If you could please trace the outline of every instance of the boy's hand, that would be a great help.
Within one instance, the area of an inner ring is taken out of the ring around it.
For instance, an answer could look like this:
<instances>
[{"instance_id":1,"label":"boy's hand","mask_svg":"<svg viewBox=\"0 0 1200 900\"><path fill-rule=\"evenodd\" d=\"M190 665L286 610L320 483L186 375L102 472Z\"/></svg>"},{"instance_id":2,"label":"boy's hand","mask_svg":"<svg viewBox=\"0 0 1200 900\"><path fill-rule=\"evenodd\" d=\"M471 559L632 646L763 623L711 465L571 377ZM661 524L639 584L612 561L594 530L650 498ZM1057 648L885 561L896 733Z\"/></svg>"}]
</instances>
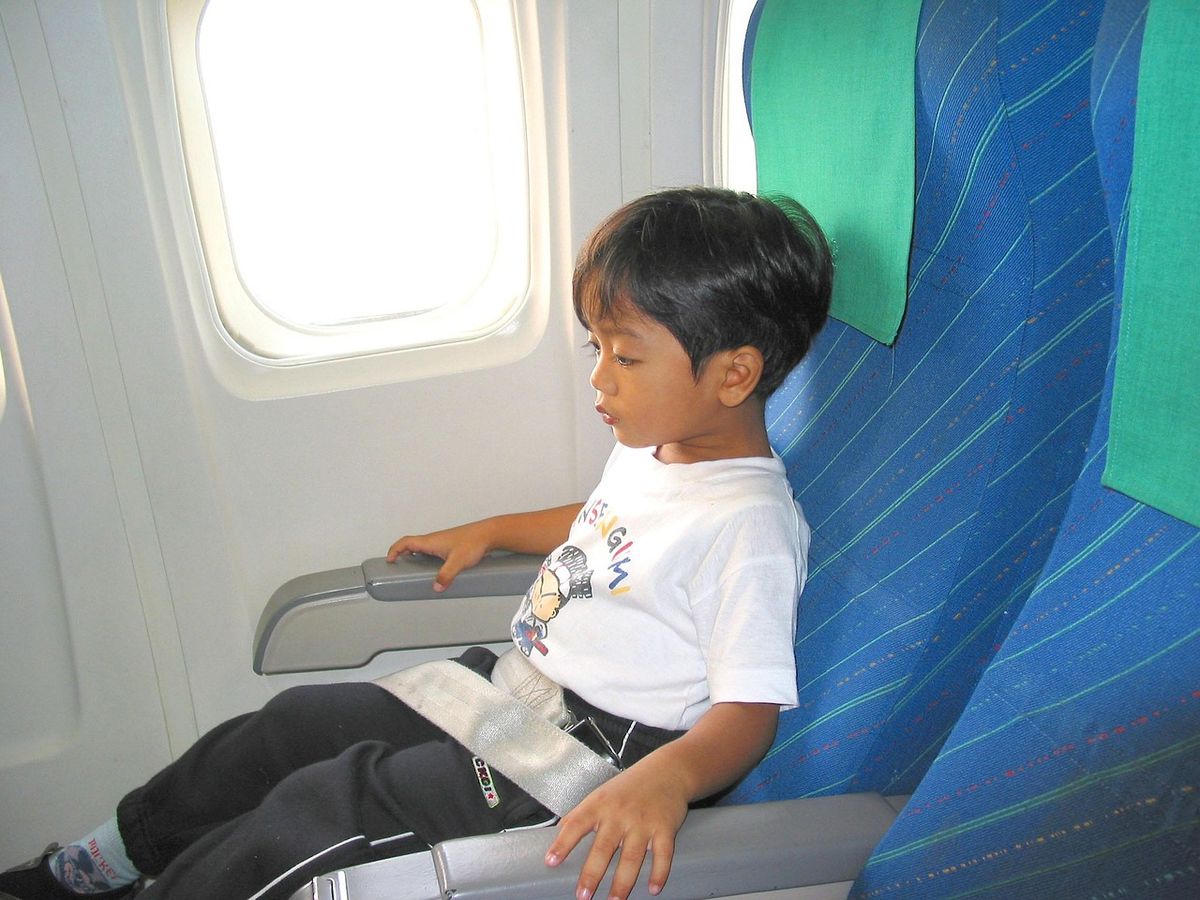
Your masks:
<instances>
[{"instance_id":1,"label":"boy's hand","mask_svg":"<svg viewBox=\"0 0 1200 900\"><path fill-rule=\"evenodd\" d=\"M620 853L610 896L624 900L635 885L648 850L653 855L648 883L651 895L662 891L670 871L675 847L675 837L686 816L689 803L711 795L737 781L763 757L773 740L780 708L773 704L727 702L715 704L681 737L661 747L599 787L561 820L559 833L547 852L546 865L557 867L589 831L597 834L582 870L576 892L577 900L591 900L616 853Z\"/></svg>"},{"instance_id":2,"label":"boy's hand","mask_svg":"<svg viewBox=\"0 0 1200 900\"><path fill-rule=\"evenodd\" d=\"M433 580L434 592L443 592L461 571L477 565L489 551L498 550L544 555L548 554L565 539L581 504L575 503L560 507L495 517L428 534L402 537L391 545L386 556L388 563L394 562L401 554L425 554L441 558L445 562Z\"/></svg>"},{"instance_id":3,"label":"boy's hand","mask_svg":"<svg viewBox=\"0 0 1200 900\"><path fill-rule=\"evenodd\" d=\"M619 853L611 890L611 897L626 899L637 881L648 850L652 855L648 886L650 894L659 894L670 872L676 835L688 812L687 787L668 773L659 771L650 757L595 789L561 821L559 834L547 852L546 865L556 866L573 850L585 835L592 832L596 834L575 891L578 900L591 900L614 857Z\"/></svg>"},{"instance_id":4,"label":"boy's hand","mask_svg":"<svg viewBox=\"0 0 1200 900\"><path fill-rule=\"evenodd\" d=\"M424 554L439 557L444 562L434 579L433 590L439 593L449 587L460 571L477 565L492 547L489 527L486 520L424 535L404 536L392 544L388 551L386 558L389 563L394 562L402 554Z\"/></svg>"}]
</instances>

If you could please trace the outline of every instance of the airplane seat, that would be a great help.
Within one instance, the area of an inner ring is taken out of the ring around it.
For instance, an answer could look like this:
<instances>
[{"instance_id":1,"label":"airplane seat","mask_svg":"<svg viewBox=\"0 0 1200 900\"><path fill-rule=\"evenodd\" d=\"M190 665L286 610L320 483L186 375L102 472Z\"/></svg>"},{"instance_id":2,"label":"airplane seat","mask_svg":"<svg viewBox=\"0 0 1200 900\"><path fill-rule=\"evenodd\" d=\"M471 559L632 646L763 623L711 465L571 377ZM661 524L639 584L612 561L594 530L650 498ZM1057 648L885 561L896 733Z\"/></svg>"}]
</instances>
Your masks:
<instances>
[{"instance_id":1,"label":"airplane seat","mask_svg":"<svg viewBox=\"0 0 1200 900\"><path fill-rule=\"evenodd\" d=\"M1200 529L1102 485L1109 444L1116 352L1110 352L1102 403L1083 466L1044 569L932 766L864 869L854 889L854 897L1040 896L1172 898L1200 896L1200 565ZM1115 246L1113 345L1120 330L1135 116L1139 63L1147 6L1146 0L1110 1L1104 11L1091 68L1090 118ZM1200 182L1193 177L1190 197L1200 196ZM1194 398L1197 385L1175 387Z\"/></svg>"},{"instance_id":2,"label":"airplane seat","mask_svg":"<svg viewBox=\"0 0 1200 900\"><path fill-rule=\"evenodd\" d=\"M842 321L831 320L807 358L771 401L767 418L813 530L809 580L802 598L796 641L801 707L783 715L779 737L765 761L727 798L733 803L867 791L906 795L919 783L1043 570L1093 428L1107 355L1112 289L1108 224L1088 116L1090 61L1099 15L1094 6L1003 0L923 4L915 29L915 197L904 320L891 347ZM809 40L809 4L765 3L749 46L752 123L759 149L759 191L794 193L803 203L813 185L765 163L777 155L773 142L805 142L811 120L797 117L788 132L761 128L764 116L782 116L811 83L797 83L783 100L758 84L792 65ZM852 56L808 76L851 84L861 63ZM836 282L852 264L836 220L825 223L838 249ZM872 86L886 112L894 105L895 81L887 78ZM824 177L859 180L893 176L843 168ZM779 28L797 32L790 42L764 31Z\"/></svg>"}]
</instances>

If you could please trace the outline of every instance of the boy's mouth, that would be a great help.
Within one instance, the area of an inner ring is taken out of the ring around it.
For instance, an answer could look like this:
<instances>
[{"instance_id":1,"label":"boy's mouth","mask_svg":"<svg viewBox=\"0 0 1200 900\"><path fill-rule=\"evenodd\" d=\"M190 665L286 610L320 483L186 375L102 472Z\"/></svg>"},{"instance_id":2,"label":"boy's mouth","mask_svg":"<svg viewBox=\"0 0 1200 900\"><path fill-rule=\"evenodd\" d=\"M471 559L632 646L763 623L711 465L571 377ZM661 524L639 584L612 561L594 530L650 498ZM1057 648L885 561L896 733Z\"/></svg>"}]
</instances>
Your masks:
<instances>
[{"instance_id":1,"label":"boy's mouth","mask_svg":"<svg viewBox=\"0 0 1200 900\"><path fill-rule=\"evenodd\" d=\"M611 426L615 424L618 420L607 412L604 407L596 403L595 408L598 414L599 414L606 425Z\"/></svg>"}]
</instances>

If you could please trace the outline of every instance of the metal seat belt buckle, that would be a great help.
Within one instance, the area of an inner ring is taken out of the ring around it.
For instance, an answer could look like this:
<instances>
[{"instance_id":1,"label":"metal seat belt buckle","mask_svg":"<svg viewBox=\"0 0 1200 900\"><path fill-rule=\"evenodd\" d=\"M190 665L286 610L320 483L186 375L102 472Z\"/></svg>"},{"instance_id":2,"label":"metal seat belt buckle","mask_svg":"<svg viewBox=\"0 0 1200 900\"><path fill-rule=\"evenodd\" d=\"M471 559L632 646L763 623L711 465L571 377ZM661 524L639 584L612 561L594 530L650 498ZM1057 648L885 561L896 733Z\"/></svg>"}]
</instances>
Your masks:
<instances>
[{"instance_id":1,"label":"metal seat belt buckle","mask_svg":"<svg viewBox=\"0 0 1200 900\"><path fill-rule=\"evenodd\" d=\"M563 730L582 743L618 770L624 769L618 753L596 723L593 718L589 716L566 726Z\"/></svg>"}]
</instances>

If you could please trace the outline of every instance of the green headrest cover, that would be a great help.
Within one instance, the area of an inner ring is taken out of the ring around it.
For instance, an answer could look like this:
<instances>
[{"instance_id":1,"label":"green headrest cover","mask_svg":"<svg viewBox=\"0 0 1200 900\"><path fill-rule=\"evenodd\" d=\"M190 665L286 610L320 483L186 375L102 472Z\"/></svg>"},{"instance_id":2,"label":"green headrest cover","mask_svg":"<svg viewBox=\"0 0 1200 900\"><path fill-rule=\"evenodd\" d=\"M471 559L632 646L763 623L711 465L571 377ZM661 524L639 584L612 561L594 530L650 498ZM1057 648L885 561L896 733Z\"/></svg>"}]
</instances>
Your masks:
<instances>
[{"instance_id":1,"label":"green headrest cover","mask_svg":"<svg viewBox=\"0 0 1200 900\"><path fill-rule=\"evenodd\" d=\"M836 268L832 315L886 344L894 342L905 308L914 201L915 57L920 0L766 0L758 27L751 62L751 106L760 194L784 193L810 209L833 244Z\"/></svg>"},{"instance_id":2,"label":"green headrest cover","mask_svg":"<svg viewBox=\"0 0 1200 900\"><path fill-rule=\"evenodd\" d=\"M1200 227L1200 76L1195 57L1200 44L1200 20L1194 0L1152 0L1141 49L1122 309L1117 349L1107 467L1103 479L1105 485L1200 527L1200 276L1195 256Z\"/></svg>"}]
</instances>

